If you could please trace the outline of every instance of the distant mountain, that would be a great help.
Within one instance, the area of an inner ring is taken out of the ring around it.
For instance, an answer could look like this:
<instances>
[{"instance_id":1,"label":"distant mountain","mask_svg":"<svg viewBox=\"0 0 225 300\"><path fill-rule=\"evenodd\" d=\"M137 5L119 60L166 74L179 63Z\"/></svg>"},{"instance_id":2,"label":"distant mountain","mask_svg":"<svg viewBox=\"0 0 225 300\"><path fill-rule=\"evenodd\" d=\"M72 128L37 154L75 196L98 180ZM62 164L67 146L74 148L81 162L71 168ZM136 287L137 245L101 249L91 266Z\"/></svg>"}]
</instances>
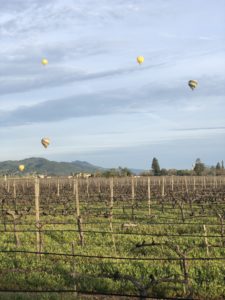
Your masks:
<instances>
[{"instance_id":1,"label":"distant mountain","mask_svg":"<svg viewBox=\"0 0 225 300\"><path fill-rule=\"evenodd\" d=\"M72 173L86 172L90 173L98 171L103 171L104 169L100 167L96 166L84 161L62 162L49 161L49 160L42 158L36 158L32 157L27 159L16 161L8 161L0 162L0 174L6 174L4 173L12 174L19 173L18 166L21 164L25 165L24 174L29 173L33 173L53 175L69 175Z\"/></svg>"}]
</instances>

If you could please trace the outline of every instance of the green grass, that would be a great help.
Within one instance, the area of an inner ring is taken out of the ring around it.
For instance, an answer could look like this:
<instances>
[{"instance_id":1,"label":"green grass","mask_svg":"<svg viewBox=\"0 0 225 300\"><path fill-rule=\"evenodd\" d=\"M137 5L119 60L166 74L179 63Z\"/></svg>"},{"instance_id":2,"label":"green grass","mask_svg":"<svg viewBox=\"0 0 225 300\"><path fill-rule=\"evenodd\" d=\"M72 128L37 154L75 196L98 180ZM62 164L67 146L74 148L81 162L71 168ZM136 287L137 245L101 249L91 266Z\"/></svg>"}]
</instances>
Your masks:
<instances>
[{"instance_id":1,"label":"green grass","mask_svg":"<svg viewBox=\"0 0 225 300\"><path fill-rule=\"evenodd\" d=\"M143 261L100 259L77 257L62 257L51 255L45 255L39 256L31 254L0 253L0 289L55 290L72 289L76 286L77 290L111 293L139 294L138 288L128 277L136 280L140 285L145 286L152 281L147 291L148 296L161 297L184 297L191 293L193 297L204 299L222 299L225 292L225 261L187 261L189 278L188 286L178 281L183 279L183 272L179 261ZM221 235L221 226L207 225L220 223L209 208L205 208L204 219L199 205L193 205L195 212L195 218L190 216L189 206L185 204L184 211L186 217L185 221L193 225L182 223L181 213L176 205L176 209L171 209L171 205L166 205L163 213L160 205L154 202L152 206L152 218L147 217L148 209L141 201L138 208L134 209L135 217L133 221L130 207L125 209L124 214L121 203L115 203L113 222L113 231L132 234L114 234L115 248L113 243L112 234L84 233L85 243L84 247L80 246L79 236L78 232L48 232L42 233L43 245L43 252L72 253L72 243L75 243L75 254L91 255L145 258L170 258L179 257L173 248L178 245L181 252L188 251L187 257L208 257L204 237L198 238L177 236L179 237L160 237L142 236L139 234L183 234L204 235L203 226L197 223L206 224L208 235ZM84 223L96 223L83 225L83 229L87 231L110 231L109 219L102 216L97 216L97 212L101 211L103 213L109 210L104 203L96 203L88 206L93 215L84 215L87 204L83 204L81 208ZM36 251L36 233L19 233L21 247L16 247L13 233L1 233L0 244L0 250L21 250ZM209 247L209 257L225 257L225 249L222 245L222 238L208 238L208 243L219 247ZM48 293L33 295L31 299L73 299L74 295L68 294ZM54 217L41 216L41 224L51 220L64 222L75 221L75 216L62 216L58 215ZM6 294L0 293L0 299L30 299L30 294ZM72 225L44 225L41 229L77 229L77 224ZM121 224L130 222L137 223L137 227L121 230ZM35 223L34 215L24 217L19 221ZM17 224L17 230L30 229L35 229L34 225L26 226ZM178 282L168 282L154 283L164 278L169 278ZM163 222L170 223L174 221L180 223L179 225L163 224L150 224ZM157 245L136 247L142 244L162 243ZM13 230L13 225L7 225L7 230ZM58 205L58 209L62 209L62 205ZM75 269L76 277L72 276ZM2 224L0 230L5 229ZM84 299L80 295L78 299Z\"/></svg>"}]
</instances>

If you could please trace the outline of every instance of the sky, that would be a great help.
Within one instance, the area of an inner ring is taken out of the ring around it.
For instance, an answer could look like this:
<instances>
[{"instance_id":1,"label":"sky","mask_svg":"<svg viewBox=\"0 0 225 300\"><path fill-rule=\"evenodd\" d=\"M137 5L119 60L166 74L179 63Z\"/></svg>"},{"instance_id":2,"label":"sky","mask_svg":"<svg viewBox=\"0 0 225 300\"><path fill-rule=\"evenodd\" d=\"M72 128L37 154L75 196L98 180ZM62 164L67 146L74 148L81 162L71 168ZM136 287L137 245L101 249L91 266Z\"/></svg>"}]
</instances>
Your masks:
<instances>
[{"instance_id":1,"label":"sky","mask_svg":"<svg viewBox=\"0 0 225 300\"><path fill-rule=\"evenodd\" d=\"M225 0L219 0L79 0L0 0L0 139L1 143L0 160L17 160L30 157L41 157L58 161L71 161L80 160L104 167L125 167L149 169L153 157L157 157L162 168L190 168L197 157L208 165L214 165L225 157ZM46 149L40 143L41 137L50 137L51 145ZM192 91L187 84L190 79L198 80L198 87ZM144 56L145 62L140 66L135 59L140 55ZM46 67L40 63L43 58L48 59L49 63Z\"/></svg>"}]
</instances>

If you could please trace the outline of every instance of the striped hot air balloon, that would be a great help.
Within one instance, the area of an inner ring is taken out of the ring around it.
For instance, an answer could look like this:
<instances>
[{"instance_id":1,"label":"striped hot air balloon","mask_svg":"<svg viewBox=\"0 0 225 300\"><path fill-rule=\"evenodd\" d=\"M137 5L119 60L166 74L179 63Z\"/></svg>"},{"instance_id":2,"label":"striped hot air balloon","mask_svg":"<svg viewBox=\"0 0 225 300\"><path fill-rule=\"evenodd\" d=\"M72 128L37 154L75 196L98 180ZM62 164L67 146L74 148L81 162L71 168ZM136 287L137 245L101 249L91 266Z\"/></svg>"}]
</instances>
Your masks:
<instances>
[{"instance_id":1,"label":"striped hot air balloon","mask_svg":"<svg viewBox=\"0 0 225 300\"><path fill-rule=\"evenodd\" d=\"M198 83L196 80L190 80L188 83L189 87L193 90L197 87Z\"/></svg>"},{"instance_id":2,"label":"striped hot air balloon","mask_svg":"<svg viewBox=\"0 0 225 300\"><path fill-rule=\"evenodd\" d=\"M50 139L48 138L42 138L41 141L42 145L46 148L48 147L50 143Z\"/></svg>"}]
</instances>

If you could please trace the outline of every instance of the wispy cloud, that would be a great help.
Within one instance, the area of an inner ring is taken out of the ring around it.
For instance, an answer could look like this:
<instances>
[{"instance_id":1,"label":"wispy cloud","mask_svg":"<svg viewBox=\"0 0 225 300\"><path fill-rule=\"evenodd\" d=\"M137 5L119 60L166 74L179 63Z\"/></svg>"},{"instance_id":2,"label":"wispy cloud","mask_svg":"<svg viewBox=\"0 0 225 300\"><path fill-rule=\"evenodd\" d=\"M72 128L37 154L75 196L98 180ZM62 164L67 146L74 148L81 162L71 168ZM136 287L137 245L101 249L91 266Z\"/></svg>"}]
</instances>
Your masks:
<instances>
[{"instance_id":1,"label":"wispy cloud","mask_svg":"<svg viewBox=\"0 0 225 300\"><path fill-rule=\"evenodd\" d=\"M223 81L215 83L216 79L207 78L201 83L206 85L199 91L191 91L186 82L177 82L172 80L165 84L161 84L156 82L137 88L133 88L107 89L98 93L75 94L69 97L58 98L39 102L41 103L19 106L12 110L0 110L1 119L0 124L3 126L11 126L29 124L29 125L40 122L55 122L72 118L77 118L91 116L100 116L110 114L156 113L160 115L164 118L178 118L177 114L179 113L181 120L185 115L187 116L191 113L199 113L198 119L204 119L203 111L206 116L219 107L223 109L224 105L221 99L225 91ZM74 80L90 80L103 77L115 76L122 73L131 72L139 72L139 70L117 70L113 72L106 72L99 74L90 74L83 77L74 77ZM61 82L71 81L71 77L61 78ZM49 85L56 85L57 81L49 81ZM43 82L38 82L37 85L46 84ZM192 130L189 126L186 130ZM213 127L207 126L207 128L215 128ZM174 129L178 131L184 129ZM211 98L214 97L213 103ZM197 130L197 127L192 129ZM217 126L216 128L222 128Z\"/></svg>"},{"instance_id":2,"label":"wispy cloud","mask_svg":"<svg viewBox=\"0 0 225 300\"><path fill-rule=\"evenodd\" d=\"M163 63L159 63L146 66L141 69L136 67L113 69L108 71L98 72L88 72L76 70L76 69L72 70L72 68L68 69L53 67L48 71L42 69L42 73L39 69L36 73L28 70L25 77L19 76L15 76L15 73L7 78L7 73L9 70L5 72L4 78L1 81L0 94L5 94L21 92L45 87L49 87L49 88L73 82L86 81L116 76L142 72L145 70L152 69L163 65ZM19 67L17 70L17 75L19 72ZM16 72L16 69L13 70Z\"/></svg>"},{"instance_id":3,"label":"wispy cloud","mask_svg":"<svg viewBox=\"0 0 225 300\"><path fill-rule=\"evenodd\" d=\"M178 131L201 131L216 130L224 130L225 128L225 126L220 126L222 127L204 127L200 128L202 127L198 128L183 128L173 129L171 130Z\"/></svg>"},{"instance_id":4,"label":"wispy cloud","mask_svg":"<svg viewBox=\"0 0 225 300\"><path fill-rule=\"evenodd\" d=\"M126 97L124 96L127 92L123 90L119 90L115 93L116 92L105 94L107 93L91 95L90 94L71 97L70 98L47 101L39 104L27 107L26 106L20 107L12 111L0 111L1 118L0 123L3 126L13 126L17 125L30 124L40 122L54 122L71 118L81 117L120 113L125 112L133 112L131 111L138 108L135 98L131 98L129 94Z\"/></svg>"}]
</instances>

